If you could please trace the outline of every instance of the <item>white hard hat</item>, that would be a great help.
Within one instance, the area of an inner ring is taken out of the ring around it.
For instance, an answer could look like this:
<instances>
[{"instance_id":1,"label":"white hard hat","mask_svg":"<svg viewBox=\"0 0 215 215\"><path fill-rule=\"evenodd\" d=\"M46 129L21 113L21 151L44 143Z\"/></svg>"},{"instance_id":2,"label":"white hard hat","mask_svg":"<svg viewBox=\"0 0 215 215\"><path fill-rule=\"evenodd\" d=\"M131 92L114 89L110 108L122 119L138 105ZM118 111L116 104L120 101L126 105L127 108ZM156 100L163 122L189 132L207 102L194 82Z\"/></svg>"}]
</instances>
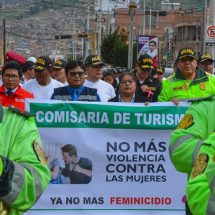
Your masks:
<instances>
[{"instance_id":1,"label":"white hard hat","mask_svg":"<svg viewBox=\"0 0 215 215\"><path fill-rule=\"evenodd\" d=\"M36 62L36 58L32 56L28 58L27 61L30 61L34 63Z\"/></svg>"}]
</instances>

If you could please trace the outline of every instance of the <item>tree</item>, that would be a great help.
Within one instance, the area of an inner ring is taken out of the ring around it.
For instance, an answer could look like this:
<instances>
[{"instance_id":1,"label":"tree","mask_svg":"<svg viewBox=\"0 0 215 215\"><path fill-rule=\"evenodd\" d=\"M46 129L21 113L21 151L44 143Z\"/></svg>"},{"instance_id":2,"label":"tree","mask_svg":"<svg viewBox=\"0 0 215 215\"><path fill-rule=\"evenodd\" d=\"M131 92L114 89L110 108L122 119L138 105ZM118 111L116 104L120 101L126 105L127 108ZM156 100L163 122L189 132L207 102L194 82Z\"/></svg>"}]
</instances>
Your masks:
<instances>
[{"instance_id":1,"label":"tree","mask_svg":"<svg viewBox=\"0 0 215 215\"><path fill-rule=\"evenodd\" d=\"M106 63L115 66L127 67L128 49L128 45L124 42L121 40L120 36L117 32L113 32L115 33L110 34L103 39L101 46L101 56Z\"/></svg>"},{"instance_id":2,"label":"tree","mask_svg":"<svg viewBox=\"0 0 215 215\"><path fill-rule=\"evenodd\" d=\"M120 34L116 31L114 33L110 34L103 39L101 46L101 56L106 63L111 65L114 66L127 67L128 65L128 44L126 41L122 41ZM134 43L133 54L133 61L135 64L137 57L137 47L136 43Z\"/></svg>"}]
</instances>

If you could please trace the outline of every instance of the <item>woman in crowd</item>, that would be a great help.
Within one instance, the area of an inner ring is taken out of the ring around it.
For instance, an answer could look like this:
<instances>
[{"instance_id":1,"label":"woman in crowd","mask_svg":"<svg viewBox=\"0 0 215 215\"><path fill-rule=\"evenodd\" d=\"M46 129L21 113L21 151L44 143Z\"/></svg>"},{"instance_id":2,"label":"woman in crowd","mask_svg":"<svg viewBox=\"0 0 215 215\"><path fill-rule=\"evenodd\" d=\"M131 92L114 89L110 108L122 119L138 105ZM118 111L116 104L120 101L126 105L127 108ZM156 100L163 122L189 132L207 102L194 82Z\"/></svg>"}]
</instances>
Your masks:
<instances>
[{"instance_id":1,"label":"woman in crowd","mask_svg":"<svg viewBox=\"0 0 215 215\"><path fill-rule=\"evenodd\" d=\"M109 102L136 102L143 103L147 102L147 99L145 97L141 96L136 93L136 84L135 79L132 73L124 72L120 75L119 80L118 92L119 92L117 96L109 100Z\"/></svg>"},{"instance_id":2,"label":"woman in crowd","mask_svg":"<svg viewBox=\"0 0 215 215\"><path fill-rule=\"evenodd\" d=\"M116 91L116 89L118 84L116 78L115 79L115 74L112 72L105 72L103 75L102 81L103 80L108 83L112 85Z\"/></svg>"}]
</instances>

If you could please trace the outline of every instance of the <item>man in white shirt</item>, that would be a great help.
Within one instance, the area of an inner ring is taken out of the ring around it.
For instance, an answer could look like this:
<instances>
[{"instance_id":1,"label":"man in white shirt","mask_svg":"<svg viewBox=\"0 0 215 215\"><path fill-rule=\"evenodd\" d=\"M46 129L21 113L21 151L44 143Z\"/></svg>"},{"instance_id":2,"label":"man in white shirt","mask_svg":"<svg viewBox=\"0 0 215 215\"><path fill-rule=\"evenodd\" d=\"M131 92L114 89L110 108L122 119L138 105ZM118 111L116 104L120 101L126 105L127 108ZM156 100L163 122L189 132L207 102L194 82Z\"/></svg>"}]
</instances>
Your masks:
<instances>
[{"instance_id":1,"label":"man in white shirt","mask_svg":"<svg viewBox=\"0 0 215 215\"><path fill-rule=\"evenodd\" d=\"M23 86L23 88L32 93L34 93L33 94L35 98L44 99L50 99L53 93L55 88L61 87L64 86L62 83L51 78L52 67L52 63L51 59L47 56L42 56L36 59L34 70L35 72L35 79L32 79L26 82Z\"/></svg>"},{"instance_id":2,"label":"man in white shirt","mask_svg":"<svg viewBox=\"0 0 215 215\"><path fill-rule=\"evenodd\" d=\"M101 102L106 102L110 99L114 97L115 97L115 93L114 89L112 85L102 80L101 81L102 73L102 67L106 65L101 61L101 58L97 55L90 55L86 58L85 62L85 66L87 77L85 81L84 86L97 89L97 92L101 100Z\"/></svg>"},{"instance_id":3,"label":"man in white shirt","mask_svg":"<svg viewBox=\"0 0 215 215\"><path fill-rule=\"evenodd\" d=\"M54 79L64 84L64 86L67 86L68 84L66 77L65 68L67 63L66 61L62 59L59 59L55 61L53 65L53 68L52 75Z\"/></svg>"},{"instance_id":4,"label":"man in white shirt","mask_svg":"<svg viewBox=\"0 0 215 215\"><path fill-rule=\"evenodd\" d=\"M22 65L23 79L23 83L26 82L31 79L34 79L34 63L31 61L27 61Z\"/></svg>"}]
</instances>

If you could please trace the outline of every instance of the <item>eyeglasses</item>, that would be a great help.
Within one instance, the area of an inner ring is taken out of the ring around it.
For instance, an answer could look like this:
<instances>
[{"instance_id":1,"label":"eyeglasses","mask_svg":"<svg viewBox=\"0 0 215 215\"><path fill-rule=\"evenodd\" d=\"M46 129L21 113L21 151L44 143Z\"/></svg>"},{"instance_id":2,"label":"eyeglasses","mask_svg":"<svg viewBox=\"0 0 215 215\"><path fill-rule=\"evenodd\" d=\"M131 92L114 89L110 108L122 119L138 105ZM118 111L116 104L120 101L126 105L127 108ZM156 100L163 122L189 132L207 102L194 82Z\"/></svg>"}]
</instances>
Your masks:
<instances>
[{"instance_id":1,"label":"eyeglasses","mask_svg":"<svg viewBox=\"0 0 215 215\"><path fill-rule=\"evenodd\" d=\"M131 84L135 82L136 81L132 80L126 80L119 82L122 84L128 84L126 83Z\"/></svg>"},{"instance_id":2,"label":"eyeglasses","mask_svg":"<svg viewBox=\"0 0 215 215\"><path fill-rule=\"evenodd\" d=\"M3 78L13 80L19 79L19 76L15 75L3 74Z\"/></svg>"},{"instance_id":3,"label":"eyeglasses","mask_svg":"<svg viewBox=\"0 0 215 215\"><path fill-rule=\"evenodd\" d=\"M85 75L85 72L70 72L69 71L68 76L73 77L77 77L75 76L82 77Z\"/></svg>"}]
</instances>

